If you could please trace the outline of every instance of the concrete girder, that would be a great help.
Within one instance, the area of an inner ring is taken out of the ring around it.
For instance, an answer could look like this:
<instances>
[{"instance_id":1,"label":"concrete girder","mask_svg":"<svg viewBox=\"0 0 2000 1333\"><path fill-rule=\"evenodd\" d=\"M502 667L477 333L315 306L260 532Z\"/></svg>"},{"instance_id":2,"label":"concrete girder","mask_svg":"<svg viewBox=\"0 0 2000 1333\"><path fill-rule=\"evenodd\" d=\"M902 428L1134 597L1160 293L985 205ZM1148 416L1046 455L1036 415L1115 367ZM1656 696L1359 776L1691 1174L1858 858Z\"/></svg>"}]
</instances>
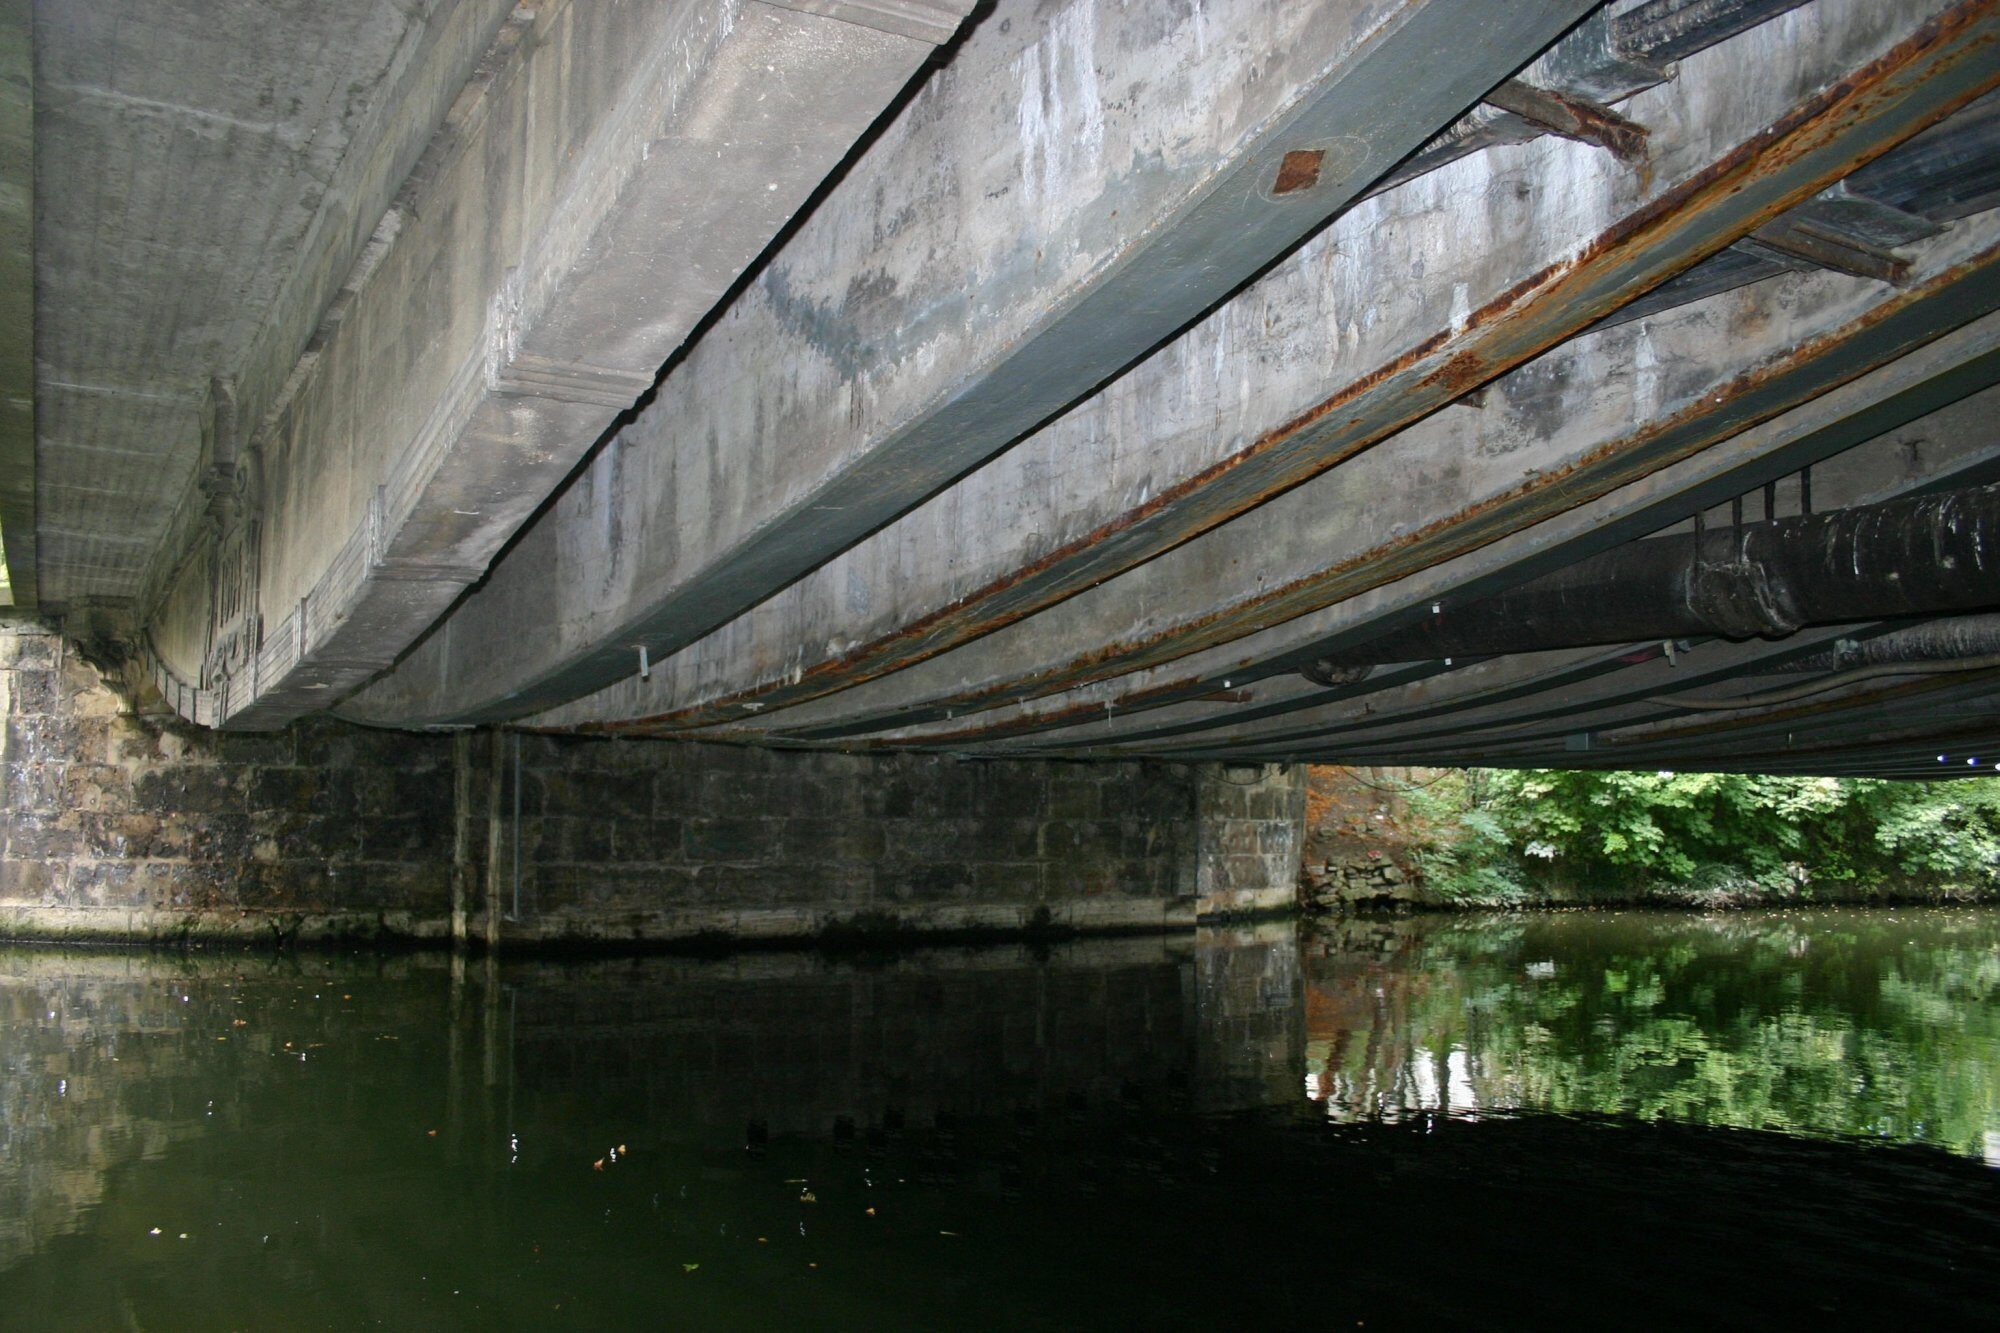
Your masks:
<instances>
[{"instance_id":1,"label":"concrete girder","mask_svg":"<svg viewBox=\"0 0 2000 1333\"><path fill-rule=\"evenodd\" d=\"M37 603L36 518L33 220L34 202L32 15L30 0L5 0L0 5L0 560L0 605L32 607Z\"/></svg>"},{"instance_id":2,"label":"concrete girder","mask_svg":"<svg viewBox=\"0 0 2000 1333\"><path fill-rule=\"evenodd\" d=\"M651 674L536 719L554 725L630 724L667 732L728 722L734 735L827 739L913 724L1073 686L1199 646L1201 634L1224 635L1305 610L1325 589L1290 586L1291 604L1209 596L1238 573L1288 583L1262 550L1232 573L1213 551L1241 555L1242 538L1202 533L1345 459L1333 476L1367 459L1369 447L1724 245L1962 103L2000 76L1978 53L1997 20L1988 6L1934 6L1917 15L1827 0L1819 6L1711 49L1683 66L1678 82L1641 93L1625 109L1653 129L1651 172L1637 174L1590 146L1550 138L1460 161L1358 207L1171 347L939 498ZM1463 199L1484 200L1487 226L1464 227ZM858 610L854 589L867 589L879 606Z\"/></svg>"},{"instance_id":3,"label":"concrete girder","mask_svg":"<svg viewBox=\"0 0 2000 1333\"><path fill-rule=\"evenodd\" d=\"M235 406L255 417L273 400L411 167L513 7L512 0L319 0L233 22L210 4L163 4L156 0L35 0L37 321L38 553L43 611L64 616L112 607L122 624L185 552L205 510L217 382Z\"/></svg>"},{"instance_id":4,"label":"concrete girder","mask_svg":"<svg viewBox=\"0 0 2000 1333\"><path fill-rule=\"evenodd\" d=\"M712 5L656 1L628 6L557 4L517 9L453 104L272 407L259 422L218 427L262 466L242 484L247 538L222 533L176 573L147 622L158 684L175 707L198 722L244 729L274 728L338 698L387 666L465 591L603 431L652 387L660 367L902 89L973 0L782 7L751 0Z\"/></svg>"},{"instance_id":5,"label":"concrete girder","mask_svg":"<svg viewBox=\"0 0 2000 1333\"><path fill-rule=\"evenodd\" d=\"M614 437L476 591L405 663L341 710L357 720L406 725L475 721L531 713L634 673L643 647L658 661L755 605L976 466L1140 357L1293 245L1594 6L1585 0L1495 6L1470 0L1406 0L1389 6L1345 0L1217 0L1182 10L1081 0L1062 6L1005 0L667 380L641 417Z\"/></svg>"},{"instance_id":6,"label":"concrete girder","mask_svg":"<svg viewBox=\"0 0 2000 1333\"><path fill-rule=\"evenodd\" d=\"M1365 484L1373 465L1394 476L1397 457L1385 449L1366 454L1265 509L1299 525L1318 553L1318 568L1356 579L1356 590L1326 608L1167 663L953 724L926 724L889 732L883 739L905 744L1088 748L1178 732L1173 705L1196 726L1239 709L1194 701L1219 689L1267 688L1267 678L1282 675L1281 700L1306 694L1289 676L1333 644L1361 642L1424 614L1438 599L1471 599L1652 531L1914 420L2000 377L2000 315L1988 314L1941 338L1936 335L2000 298L1993 275L2000 260L2000 218L1983 229L1961 228L1930 255L1929 276L1952 275L1925 299L1905 307L1891 290L1831 275L1799 276L1760 289L1739 289L1652 322L1601 330L1514 374L1480 414L1453 412L1432 417L1398 441L1428 458L1477 459L1487 416L1517 403L1549 425L1495 458L1517 476L1453 474L1425 475L1438 523L1413 539L1365 501L1385 486L1360 484L1356 500L1341 501L1342 472ZM1412 544L1450 537L1451 523L1479 520L1482 485L1518 489L1520 472L1537 467L1565 487L1563 468L1660 442L1673 460L1593 499L1568 491L1573 507L1485 544L1450 542L1439 557L1404 554ZM1637 412L1625 386L1589 385L1597 393L1616 391L1592 403L1549 391L1589 381L1565 372L1567 358L1590 363L1593 341L1650 339L1655 350L1703 349L1719 330L1734 330L1728 366L1702 355L1653 414ZM1739 372L1778 371L1765 383L1774 396L1740 415L1714 392ZM1809 356L1799 357L1767 316L1782 308L1800 319L1790 330L1813 334ZM1977 454L1977 434L1950 436ZM1936 452L1938 470L1949 468L1953 448ZM1934 339L1912 355L1893 354ZM1844 368L1825 359L1852 356Z\"/></svg>"}]
</instances>

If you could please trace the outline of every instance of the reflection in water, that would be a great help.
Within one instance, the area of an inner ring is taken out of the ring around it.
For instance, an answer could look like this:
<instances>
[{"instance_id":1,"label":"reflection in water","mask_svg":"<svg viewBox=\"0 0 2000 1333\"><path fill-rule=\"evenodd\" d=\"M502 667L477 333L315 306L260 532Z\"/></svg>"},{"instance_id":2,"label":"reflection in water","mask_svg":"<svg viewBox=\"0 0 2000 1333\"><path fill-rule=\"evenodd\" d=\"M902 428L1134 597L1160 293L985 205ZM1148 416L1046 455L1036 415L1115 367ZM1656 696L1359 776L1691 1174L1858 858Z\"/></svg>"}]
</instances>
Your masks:
<instances>
[{"instance_id":1,"label":"reflection in water","mask_svg":"<svg viewBox=\"0 0 2000 1333\"><path fill-rule=\"evenodd\" d=\"M1307 1091L1336 1120L1389 1120L1418 1111L1612 1113L1706 1124L1933 1144L1992 1161L2000 1127L2000 915L1986 910L1829 910L1711 915L1607 912L1424 918L1338 924L1317 938L1307 963Z\"/></svg>"},{"instance_id":2,"label":"reflection in water","mask_svg":"<svg viewBox=\"0 0 2000 1333\"><path fill-rule=\"evenodd\" d=\"M1649 1282L1662 1320L1707 1318L1718 1290L1757 1291L1748 1308L1922 1314L1990 1295L2000 1240L2000 1174L1931 1149L1868 1148L1697 1127L1724 1124L1938 1144L1977 1159L2000 1139L1994 982L2000 913L1956 912L1727 917L1565 916L1354 923L1301 939L1283 925L1151 939L835 961L804 954L500 965L435 958L0 952L0 1327L1220 1327L1298 1321L1500 1327L1589 1318ZM1620 1232L1646 1236L1644 1251L1544 1281ZM1692 1124L1522 1116L1521 1111L1610 1112ZM1773 1199L1797 1253L1772 1267Z\"/></svg>"}]
</instances>

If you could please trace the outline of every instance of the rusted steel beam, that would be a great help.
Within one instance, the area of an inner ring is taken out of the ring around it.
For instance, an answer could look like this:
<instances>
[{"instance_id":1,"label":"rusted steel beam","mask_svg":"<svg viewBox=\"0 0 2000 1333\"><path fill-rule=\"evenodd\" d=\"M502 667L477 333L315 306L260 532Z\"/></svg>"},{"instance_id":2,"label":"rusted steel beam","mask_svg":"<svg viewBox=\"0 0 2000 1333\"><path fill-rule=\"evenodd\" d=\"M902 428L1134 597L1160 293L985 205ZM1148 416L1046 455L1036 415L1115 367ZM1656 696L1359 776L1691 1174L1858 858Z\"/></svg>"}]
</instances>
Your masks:
<instances>
[{"instance_id":1,"label":"rusted steel beam","mask_svg":"<svg viewBox=\"0 0 2000 1333\"><path fill-rule=\"evenodd\" d=\"M1634 163L1644 158L1647 128L1587 100L1511 79L1495 88L1485 99L1487 103L1519 116L1547 132L1606 149L1622 162Z\"/></svg>"},{"instance_id":2,"label":"rusted steel beam","mask_svg":"<svg viewBox=\"0 0 2000 1333\"><path fill-rule=\"evenodd\" d=\"M520 716L635 674L641 646L657 661L739 615L952 482L1140 358L1314 231L1379 176L1594 7L1594 0L1539 0L1496 7L1482 0L1216 0L1191 8L1004 0L661 385L637 420L617 434L411 660L344 710L357 719L409 725Z\"/></svg>"},{"instance_id":3,"label":"rusted steel beam","mask_svg":"<svg viewBox=\"0 0 2000 1333\"><path fill-rule=\"evenodd\" d=\"M1184 702L1224 678L1263 694L1268 676L1296 669L1342 644L1362 641L1447 601L1473 598L1667 525L1703 508L1728 505L1730 497L1809 462L1851 450L1838 467L1822 467L1822 502L1861 503L1899 493L1904 481L1883 491L1882 480L1908 477L1914 465L1932 478L1977 477L1994 465L2000 445L1980 425L1994 409L1987 396L1966 397L2000 377L2000 314L1991 316L1739 435L1726 448L1702 451L1605 496L1470 552L1432 564L1327 609L1171 663L1019 706L885 733L903 743L992 744L1053 732L1059 744L1110 743L1224 727L1227 734L1310 704L1311 692L1288 686L1285 698L1207 721L1215 711ZM1400 539L1370 545L1362 512L1322 504L1330 521L1360 525L1360 551L1340 565L1362 569L1395 560ZM1604 443L1593 420L1573 420L1577 450L1587 455ZM1443 430L1437 443L1448 451L1461 443L1459 413L1425 423ZM1760 308L1747 293L1720 299L1741 315ZM1712 399L1710 388L1695 380L1686 386L1694 402ZM1512 450L1504 456L1522 467L1544 460ZM1817 277L1800 283L1823 288L1851 281ZM1720 438L1733 428L1689 421ZM1328 697L1356 697L1365 685ZM1601 405L1616 419L1621 403ZM1673 344L1655 329L1660 347Z\"/></svg>"},{"instance_id":4,"label":"rusted steel beam","mask_svg":"<svg viewBox=\"0 0 2000 1333\"><path fill-rule=\"evenodd\" d=\"M1460 267L1448 248L1435 257L1422 293L1385 283L1364 294L1377 325L1354 324L1342 274L1399 271L1378 248L1409 232L1383 225L1387 213L1355 212L1175 346L973 478L663 669L548 717L559 725L637 719L686 728L726 722L809 735L917 720L901 705L922 699L926 718L1028 696L1130 668L1133 650L1165 659L1218 633L1308 610L1307 597L1349 594L1323 585L1287 605L1282 594L1195 627L1180 619L1147 646L1106 627L1094 647L1110 650L1051 669L1030 616L1183 543L1404 429L1415 419L1563 339L1637 292L1738 237L1972 97L2000 75L1981 55L1996 26L1993 6L1981 3L1888 23L1865 6L1833 6L1821 50L1772 54L1757 32L1710 53L1708 76L1725 81L1787 61L1789 81L1752 106L1712 90L1739 118L1678 125L1702 150L1661 142L1655 180L1647 184L1588 150L1548 139L1529 146L1499 185L1533 198L1538 165L1604 206L1586 219L1527 212L1522 230L1464 236ZM872 584L891 605L887 632L815 661L815 635L854 631L850 589ZM1708 106L1688 71L1683 85L1642 94L1651 119L1685 122L1687 99ZM943 658L890 681L876 678L990 633L980 652L992 685ZM907 553L952 550L956 565L936 601L918 601L921 571ZM1056 538L966 518L1036 509L1051 488ZM1528 480L1544 507L1575 502L1568 472ZM1376 202L1420 210L1448 171ZM1159 583L1142 604L1155 619L1176 620ZM1330 397L1315 372L1329 358L1344 378ZM1556 257L1524 279L1522 252ZM852 700L808 700L860 685ZM1744 384L1743 411L1754 410L1758 385ZM1093 490L1078 469L1110 478ZM1108 606L1109 589L1087 595Z\"/></svg>"},{"instance_id":5,"label":"rusted steel beam","mask_svg":"<svg viewBox=\"0 0 2000 1333\"><path fill-rule=\"evenodd\" d=\"M1705 769L1717 765L1761 768L1760 759L1789 753L1835 755L1867 745L1885 734L1909 727L1931 738L1946 739L1991 720L1978 706L1992 692L1997 677L1992 673L1967 673L1961 681L1942 675L1875 685L1786 718L1765 719L1763 725L1711 726L1700 737L1675 744L1611 743L1619 729L1661 727L1669 713L1662 708L1627 709L1624 716L1585 719L1533 729L1496 728L1417 739L1396 736L1371 740L1343 737L1234 755L1241 762L1285 761L1438 765L1661 767ZM1196 752L1174 757L1191 761L1214 757Z\"/></svg>"},{"instance_id":6,"label":"rusted steel beam","mask_svg":"<svg viewBox=\"0 0 2000 1333\"><path fill-rule=\"evenodd\" d=\"M1741 673L1766 669L1769 664L1823 649L1843 635L1866 635L1868 627L1844 626L1807 631L1787 644L1700 642L1669 659L1658 644L1632 645L1628 650L1559 650L1484 661L1366 701L1373 711L1347 706L1335 716L1296 715L1286 726L1248 729L1235 737L1220 731L1171 741L1105 747L1093 753L1252 756L1394 747L1416 756L1435 749L1475 750L1483 746L1501 752L1538 727L1554 735L1606 725L1606 717L1667 716L1672 710L1651 701L1664 690L1724 684Z\"/></svg>"},{"instance_id":7,"label":"rusted steel beam","mask_svg":"<svg viewBox=\"0 0 2000 1333\"><path fill-rule=\"evenodd\" d=\"M1906 281L1909 268L1908 260L1895 252L1805 220L1781 218L1758 229L1751 235L1755 243L1776 251L1783 256L1825 269L1894 284Z\"/></svg>"},{"instance_id":8,"label":"rusted steel beam","mask_svg":"<svg viewBox=\"0 0 2000 1333\"><path fill-rule=\"evenodd\" d=\"M928 717L895 706L800 734L828 736L847 726L880 730L935 724L941 706L965 716L983 705L1051 695L1154 667L1173 677L1212 683L1251 656L1249 635L1270 631L1274 640L1304 645L1327 633L1307 615L1438 568L1439 578L1409 583L1410 616L1463 583L1448 563L1466 558L1498 569L1548 547L1525 531L1625 488L1896 359L2000 302L2000 225L1961 230L1926 251L1929 278L1901 291L1829 276L1797 278L1794 285L1817 293L1745 290L1722 299L1725 307L1747 313L1783 306L1803 316L1797 325L1737 323L1726 361L1714 356L1714 324L1691 315L1682 325L1623 326L1592 338L1620 349L1645 347L1676 371L1671 389L1632 382L1596 387L1587 409L1562 386L1584 380L1608 348L1579 343L1543 370L1558 389L1554 416L1542 416L1535 396L1514 404L1535 428L1520 440L1458 413L1435 416L1404 437L1273 503L1266 512L1154 561L1115 584L1046 612L1020 633L1019 666L989 665L999 638L978 645L988 682L925 705ZM1796 469L1795 434L1782 429L1759 438L1764 448L1740 445L1577 520L1608 538L1605 522L1631 505L1657 526L1678 516L1657 503L1684 493L1681 478L1757 465ZM1845 437L1839 426L1876 402L1829 402L1827 418L1808 411L1797 417L1828 451L1867 436ZM1166 607L1176 585L1204 590L1195 614L1159 613L1144 635L1117 637L1133 605ZM1413 477L1429 478L1421 527L1381 500ZM1213 651L1216 665L1192 669L1198 651ZM1913 413L1929 401L1920 389L1910 400ZM1504 548L1496 541L1517 532L1523 542ZM1981 381L1954 382L1962 395ZM886 696L899 681L873 687Z\"/></svg>"},{"instance_id":9,"label":"rusted steel beam","mask_svg":"<svg viewBox=\"0 0 2000 1333\"><path fill-rule=\"evenodd\" d=\"M1859 735L1888 716L1880 711L1860 711L1920 694L1931 708L1957 685L1943 673L1929 678L1939 683L1905 691L1923 665L1901 681L1858 682L1786 707L1765 709L1757 715L1695 714L1675 707L1665 691L1697 691L1759 672L1844 637L1866 640L1896 632L1893 622L1813 630L1781 643L1699 644L1673 667L1662 657L1619 667L1613 658L1603 659L1607 670L1580 684L1569 682L1560 669L1540 669L1536 660L1560 658L1559 653L1492 661L1465 675L1496 674L1500 678L1487 688L1465 681L1462 699L1410 710L1407 719L1293 735L1231 750L1228 757L1248 761L1314 757L1443 764L1527 761L1563 765L1569 755L1624 748L1623 762L1636 765L1700 763L1736 756L1741 744L1813 721L1816 740L1829 739L1835 727ZM1217 757L1211 748L1191 747L1145 752L1191 760ZM1989 673L1956 673L1976 693ZM1566 743L1588 736L1588 751L1575 751ZM1454 711L1449 705L1460 701L1478 706Z\"/></svg>"}]
</instances>

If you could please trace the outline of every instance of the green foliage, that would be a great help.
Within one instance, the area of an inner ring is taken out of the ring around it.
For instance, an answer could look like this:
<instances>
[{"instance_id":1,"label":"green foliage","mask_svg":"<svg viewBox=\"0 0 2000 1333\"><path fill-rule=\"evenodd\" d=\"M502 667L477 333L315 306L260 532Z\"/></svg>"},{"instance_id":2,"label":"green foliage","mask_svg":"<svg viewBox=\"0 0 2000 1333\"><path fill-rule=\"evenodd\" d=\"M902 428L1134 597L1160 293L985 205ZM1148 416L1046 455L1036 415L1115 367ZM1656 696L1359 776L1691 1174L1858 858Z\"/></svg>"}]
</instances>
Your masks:
<instances>
[{"instance_id":1,"label":"green foliage","mask_svg":"<svg viewBox=\"0 0 2000 1333\"><path fill-rule=\"evenodd\" d=\"M1670 886L1694 891L1810 896L1814 882L1893 880L1927 888L2000 889L2000 782L1983 778L1931 783L1666 772L1527 770L1465 770L1405 790L1415 824L1417 857L1428 887L1445 897L1491 901L1517 900L1535 886L1562 883L1614 894Z\"/></svg>"},{"instance_id":2,"label":"green foliage","mask_svg":"<svg viewBox=\"0 0 2000 1333\"><path fill-rule=\"evenodd\" d=\"M1511 830L1502 816L1482 799L1482 779L1490 776L1479 770L1447 770L1425 785L1404 783L1402 790L1416 835L1411 847L1422 882L1432 892L1457 900L1504 903L1523 900L1531 893L1531 878L1511 853Z\"/></svg>"}]
</instances>

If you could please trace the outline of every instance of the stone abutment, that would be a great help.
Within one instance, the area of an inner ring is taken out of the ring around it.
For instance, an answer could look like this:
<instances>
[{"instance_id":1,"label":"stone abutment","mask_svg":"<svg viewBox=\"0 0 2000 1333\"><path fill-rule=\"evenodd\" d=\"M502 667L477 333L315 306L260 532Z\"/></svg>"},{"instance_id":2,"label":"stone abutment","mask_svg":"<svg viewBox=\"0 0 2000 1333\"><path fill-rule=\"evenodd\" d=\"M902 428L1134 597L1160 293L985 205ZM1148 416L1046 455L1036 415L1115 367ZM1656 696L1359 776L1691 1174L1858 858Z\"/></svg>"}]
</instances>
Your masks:
<instances>
[{"instance_id":1,"label":"stone abutment","mask_svg":"<svg viewBox=\"0 0 2000 1333\"><path fill-rule=\"evenodd\" d=\"M317 719L271 734L216 733L141 712L58 634L29 621L0 624L0 773L5 843L0 855L0 937L60 939L464 942L473 945L632 945L914 934L1183 928L1202 918L1289 909L1295 902L1305 802L1302 770L1281 767L960 759L945 755L787 752L721 745L494 732L403 734Z\"/></svg>"}]
</instances>

